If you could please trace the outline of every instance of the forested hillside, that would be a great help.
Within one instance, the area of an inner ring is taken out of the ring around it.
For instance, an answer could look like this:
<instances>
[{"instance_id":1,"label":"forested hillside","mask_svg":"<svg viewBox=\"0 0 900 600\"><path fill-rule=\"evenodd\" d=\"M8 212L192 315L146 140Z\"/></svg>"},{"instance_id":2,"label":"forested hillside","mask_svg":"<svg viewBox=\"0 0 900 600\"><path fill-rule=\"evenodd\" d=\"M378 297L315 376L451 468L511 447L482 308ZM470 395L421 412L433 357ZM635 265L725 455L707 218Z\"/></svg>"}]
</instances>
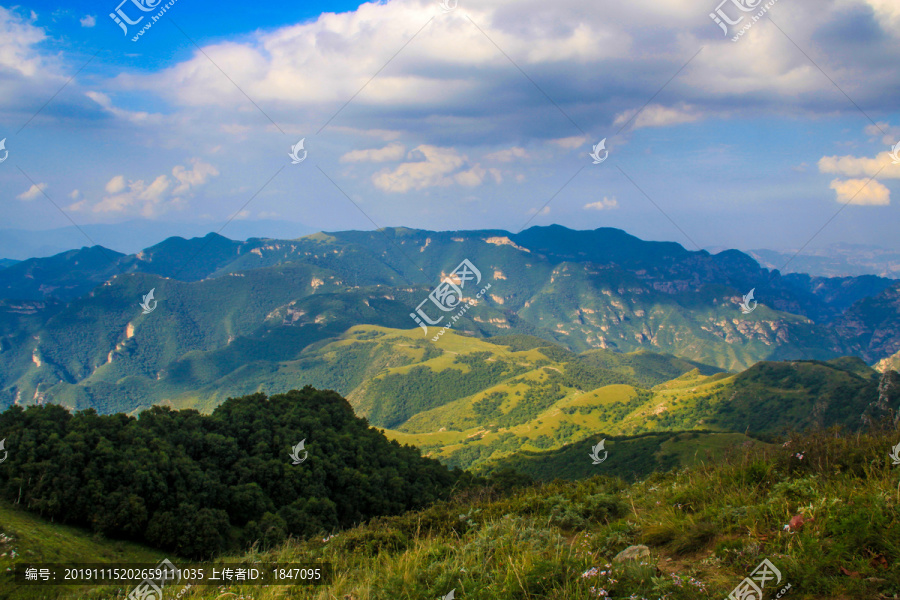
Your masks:
<instances>
[{"instance_id":1,"label":"forested hillside","mask_svg":"<svg viewBox=\"0 0 900 600\"><path fill-rule=\"evenodd\" d=\"M110 537L142 542L184 557L201 558L244 547L258 540L271 545L292 536L305 536L344 528L379 515L398 514L448 496L461 475L421 456L417 450L391 442L354 415L349 403L333 392L305 389L269 397L259 394L227 400L210 415L155 407L134 418L122 414L98 415L93 409L73 414L58 406L13 407L0 414L0 437L10 455L0 470L0 497L48 520L85 527ZM296 465L290 453L304 439L306 448L294 453L303 461Z\"/></svg>"}]
</instances>

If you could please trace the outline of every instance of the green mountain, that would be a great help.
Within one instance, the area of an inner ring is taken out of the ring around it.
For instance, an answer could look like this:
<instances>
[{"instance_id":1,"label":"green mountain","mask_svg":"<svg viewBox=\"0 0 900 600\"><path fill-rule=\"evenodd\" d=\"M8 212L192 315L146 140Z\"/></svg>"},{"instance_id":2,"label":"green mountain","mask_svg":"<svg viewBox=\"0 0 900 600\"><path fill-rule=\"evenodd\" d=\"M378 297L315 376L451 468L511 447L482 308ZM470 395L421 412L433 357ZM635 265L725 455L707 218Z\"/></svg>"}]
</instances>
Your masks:
<instances>
[{"instance_id":1,"label":"green mountain","mask_svg":"<svg viewBox=\"0 0 900 600\"><path fill-rule=\"evenodd\" d=\"M19 300L32 300L57 299L68 301L86 294L99 285L105 282L117 272L116 261L126 255L98 246L65 252L48 258L35 258L17 262L0 269L0 298Z\"/></svg>"},{"instance_id":2,"label":"green mountain","mask_svg":"<svg viewBox=\"0 0 900 600\"><path fill-rule=\"evenodd\" d=\"M453 357L445 355L391 370L388 375L375 377L349 396L356 410L399 442L411 444L451 465L469 468L510 456L561 449L568 444L649 433L697 432L746 433L765 437L783 434L786 430L814 430L839 425L855 430L864 424L863 417L879 399L879 375L857 358L828 361L761 362L738 374L722 373L708 367L699 369L679 359L644 352L624 355L592 350L577 356L555 347L508 346L510 353L481 358L481 365L491 365L492 380L485 369L470 369L466 351L476 355L486 352L464 338L452 337L446 342ZM886 402L892 410L900 411L900 395ZM481 390L474 392L461 384L480 380ZM438 390L451 388L459 398L452 400ZM631 374L636 371L645 376L640 382Z\"/></svg>"},{"instance_id":3,"label":"green mountain","mask_svg":"<svg viewBox=\"0 0 900 600\"><path fill-rule=\"evenodd\" d=\"M435 314L427 294L466 258L481 272L480 287L491 286L481 298L464 290L469 308L451 328L471 342L511 335L535 336L575 353L604 349L624 355L641 351L678 356L684 361L737 371L763 360L827 360L854 353L871 363L900 349L898 285L886 279L867 277L831 281L770 273L741 252L691 252L674 243L646 242L613 228L578 232L555 226L530 229L516 236L503 231L431 232L399 228L367 232L320 233L295 240L230 240L214 234L189 240L174 237L135 255L112 255L100 248L84 249L45 259L34 259L0 270L0 356L0 405L57 402L77 409L94 407L102 412L129 411L163 402L209 410L229 396L257 392L278 393L311 384L350 394L378 369L358 341L334 347L357 358L339 366L318 350L346 338L358 325L405 329L424 352L441 352L450 336L438 337L439 327L423 332L409 316L422 301ZM748 315L738 310L743 294L755 287L759 305ZM157 308L145 315L138 303L152 289ZM393 426L410 416L406 409L383 423Z\"/></svg>"}]
</instances>

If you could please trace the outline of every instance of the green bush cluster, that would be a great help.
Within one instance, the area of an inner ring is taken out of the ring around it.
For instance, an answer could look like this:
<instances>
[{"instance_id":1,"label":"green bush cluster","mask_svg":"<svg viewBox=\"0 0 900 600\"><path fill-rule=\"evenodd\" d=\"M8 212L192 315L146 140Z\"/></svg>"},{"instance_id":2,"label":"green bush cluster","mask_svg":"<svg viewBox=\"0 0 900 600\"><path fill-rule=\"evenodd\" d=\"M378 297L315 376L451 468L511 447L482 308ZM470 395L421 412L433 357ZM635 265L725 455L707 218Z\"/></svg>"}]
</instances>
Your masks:
<instances>
[{"instance_id":1,"label":"green bush cluster","mask_svg":"<svg viewBox=\"0 0 900 600\"><path fill-rule=\"evenodd\" d=\"M189 557L205 557L258 541L264 546L278 545L289 536L306 536L346 527L380 515L395 514L425 505L447 495L460 476L431 459L422 458L416 449L390 442L354 414L348 402L335 393L307 388L269 397L258 394L227 400L207 417L195 411L154 407L135 418L120 414L102 416L91 410L71 414L61 406L12 407L0 415L0 440L5 438L9 456L0 473L0 496L46 518L90 528L107 536L139 541ZM292 447L305 437L308 459L296 466L289 455Z\"/></svg>"}]
</instances>

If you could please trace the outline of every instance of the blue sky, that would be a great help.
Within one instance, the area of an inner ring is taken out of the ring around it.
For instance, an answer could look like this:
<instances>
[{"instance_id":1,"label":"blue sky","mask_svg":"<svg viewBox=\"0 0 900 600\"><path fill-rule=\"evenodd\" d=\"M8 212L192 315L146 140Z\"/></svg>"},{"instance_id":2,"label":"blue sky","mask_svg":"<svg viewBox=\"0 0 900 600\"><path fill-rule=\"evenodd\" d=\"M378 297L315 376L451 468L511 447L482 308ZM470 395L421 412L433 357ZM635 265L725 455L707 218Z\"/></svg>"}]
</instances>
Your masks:
<instances>
[{"instance_id":1,"label":"blue sky","mask_svg":"<svg viewBox=\"0 0 900 600\"><path fill-rule=\"evenodd\" d=\"M0 133L10 157L0 164L0 227L38 229L150 219L165 223L202 223L217 231L228 219L292 222L323 230L402 226L432 229L508 229L556 223L575 228L618 227L644 238L674 240L688 247L786 248L842 242L865 243L900 249L897 231L900 169L890 154L900 139L900 6L890 0L780 0L737 41L730 39L763 5L680 0L637 0L629 3L519 0L440 5L437 1L409 0L374 3L260 3L178 0L135 41L131 40L166 3L160 0L126 0L120 11L137 23L125 34L109 16L119 2L37 2L0 6ZM731 19L745 18L726 35L708 16L718 8ZM609 158L595 166L588 152L605 137ZM288 151L302 138L307 159L293 165Z\"/></svg>"}]
</instances>

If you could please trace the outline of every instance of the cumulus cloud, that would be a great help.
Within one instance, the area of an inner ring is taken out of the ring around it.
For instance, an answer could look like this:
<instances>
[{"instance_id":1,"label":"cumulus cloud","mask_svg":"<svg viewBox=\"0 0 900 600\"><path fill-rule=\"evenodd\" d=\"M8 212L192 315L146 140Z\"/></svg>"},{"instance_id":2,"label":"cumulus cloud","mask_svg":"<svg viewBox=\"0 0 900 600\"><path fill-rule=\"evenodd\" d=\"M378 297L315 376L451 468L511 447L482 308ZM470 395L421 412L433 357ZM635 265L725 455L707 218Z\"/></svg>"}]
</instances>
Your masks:
<instances>
[{"instance_id":1,"label":"cumulus cloud","mask_svg":"<svg viewBox=\"0 0 900 600\"><path fill-rule=\"evenodd\" d=\"M123 175L118 175L114 177L106 184L105 189L107 193L114 194L118 193L125 189L125 179Z\"/></svg>"},{"instance_id":2,"label":"cumulus cloud","mask_svg":"<svg viewBox=\"0 0 900 600\"><path fill-rule=\"evenodd\" d=\"M46 35L42 29L33 25L34 18L28 19L20 16L8 9L0 6L0 66L28 77L36 75L45 65L40 55L34 46L46 39Z\"/></svg>"},{"instance_id":3,"label":"cumulus cloud","mask_svg":"<svg viewBox=\"0 0 900 600\"><path fill-rule=\"evenodd\" d=\"M879 179L895 178L900 179L900 165L893 162L891 154L885 151L872 158L848 156L833 156L821 158L818 164L820 172L841 175L850 177L859 176L873 177L877 175Z\"/></svg>"},{"instance_id":4,"label":"cumulus cloud","mask_svg":"<svg viewBox=\"0 0 900 600\"><path fill-rule=\"evenodd\" d=\"M375 149L353 150L341 156L340 162L372 162L376 163L380 162L399 161L404 157L406 150L405 146L399 143L392 143L385 147Z\"/></svg>"},{"instance_id":5,"label":"cumulus cloud","mask_svg":"<svg viewBox=\"0 0 900 600\"><path fill-rule=\"evenodd\" d=\"M164 211L167 196L166 192L172 183L166 175L160 175L148 185L144 180L129 181L126 185L124 181L124 177L120 175L107 183L107 191L111 188L119 191L105 197L93 207L93 211L99 213L118 213L129 212L134 209L143 216L154 216ZM120 188L120 184L125 187Z\"/></svg>"},{"instance_id":6,"label":"cumulus cloud","mask_svg":"<svg viewBox=\"0 0 900 600\"><path fill-rule=\"evenodd\" d=\"M604 197L603 199L596 202L590 203L584 205L584 209L591 210L601 210L618 208L618 203L616 197L610 198Z\"/></svg>"},{"instance_id":7,"label":"cumulus cloud","mask_svg":"<svg viewBox=\"0 0 900 600\"><path fill-rule=\"evenodd\" d=\"M24 192L18 195L17 194L17 199L25 201L30 201L35 199L42 195L42 190L46 189L47 185L45 183L41 183L36 185L32 185Z\"/></svg>"},{"instance_id":8,"label":"cumulus cloud","mask_svg":"<svg viewBox=\"0 0 900 600\"><path fill-rule=\"evenodd\" d=\"M468 162L466 157L458 153L455 149L424 145L420 145L412 150L406 157L412 162L405 162L393 169L387 169L374 174L371 180L375 186L383 191L404 193L410 190L421 190L429 187L446 186L456 184L468 187L474 187L480 185L488 174L492 175L497 182L503 181L500 172L495 169L485 169L476 164L464 169Z\"/></svg>"},{"instance_id":9,"label":"cumulus cloud","mask_svg":"<svg viewBox=\"0 0 900 600\"><path fill-rule=\"evenodd\" d=\"M173 195L183 195L190 192L194 188L204 185L208 182L211 177L218 176L219 172L213 165L203 162L198 159L193 159L191 162L193 166L190 170L180 165L173 168L172 172L173 176L179 183L173 191Z\"/></svg>"},{"instance_id":10,"label":"cumulus cloud","mask_svg":"<svg viewBox=\"0 0 900 600\"><path fill-rule=\"evenodd\" d=\"M148 184L143 180L126 181L124 175L118 175L110 179L105 186L107 195L94 205L92 210L96 213L112 213L143 216L149 218L155 217L172 210L184 209L193 190L207 183L211 177L219 175L218 169L195 158L190 169L180 165L172 168L172 177L161 174ZM85 206L81 203L76 203L81 209Z\"/></svg>"},{"instance_id":11,"label":"cumulus cloud","mask_svg":"<svg viewBox=\"0 0 900 600\"><path fill-rule=\"evenodd\" d=\"M834 179L829 186L836 192L836 199L839 203L866 206L884 206L890 204L890 190L878 181L863 179L850 179L846 180Z\"/></svg>"},{"instance_id":12,"label":"cumulus cloud","mask_svg":"<svg viewBox=\"0 0 900 600\"><path fill-rule=\"evenodd\" d=\"M81 26L87 28L93 28L96 24L96 17L91 15L87 15L79 20Z\"/></svg>"},{"instance_id":13,"label":"cumulus cloud","mask_svg":"<svg viewBox=\"0 0 900 600\"><path fill-rule=\"evenodd\" d=\"M865 0L865 3L869 5L873 10L879 22L895 30L900 29L900 4L892 0Z\"/></svg>"}]
</instances>

